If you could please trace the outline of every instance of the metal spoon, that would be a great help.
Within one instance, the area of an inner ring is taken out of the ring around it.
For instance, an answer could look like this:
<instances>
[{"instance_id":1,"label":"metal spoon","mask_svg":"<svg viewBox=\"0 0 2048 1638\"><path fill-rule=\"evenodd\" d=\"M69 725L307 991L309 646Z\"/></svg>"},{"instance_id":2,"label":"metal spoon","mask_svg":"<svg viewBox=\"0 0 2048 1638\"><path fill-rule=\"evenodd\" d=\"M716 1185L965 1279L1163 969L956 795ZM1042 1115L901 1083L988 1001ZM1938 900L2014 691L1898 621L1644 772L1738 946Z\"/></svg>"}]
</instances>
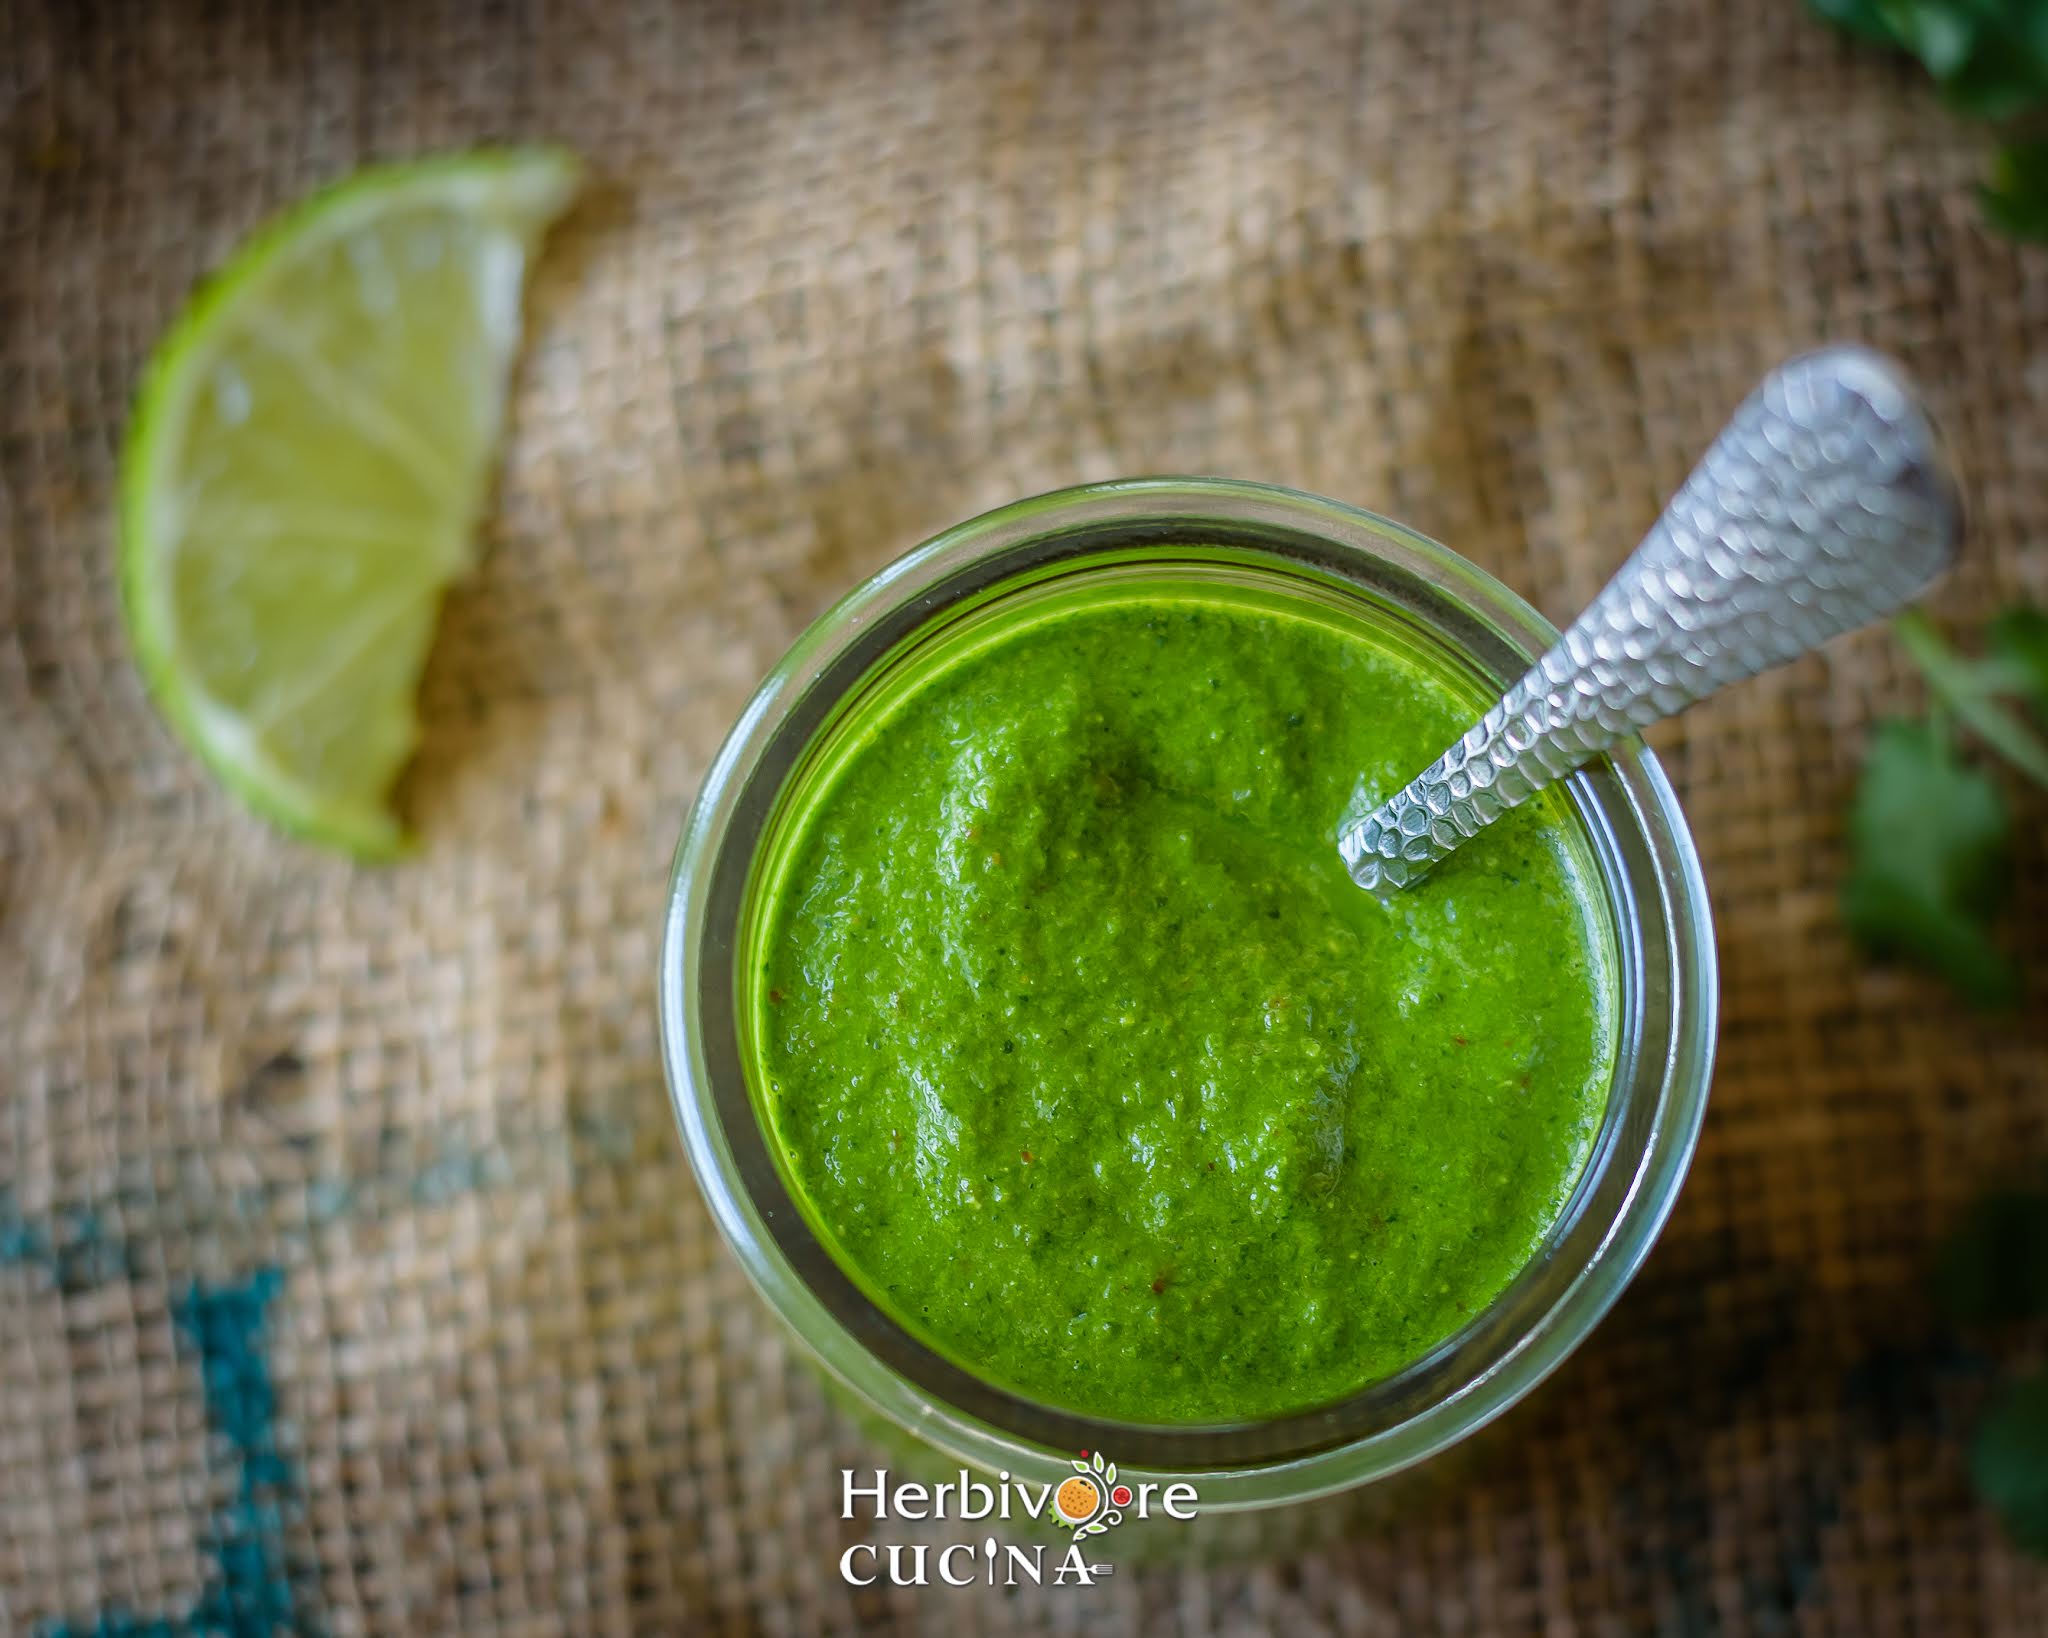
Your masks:
<instances>
[{"instance_id":1,"label":"metal spoon","mask_svg":"<svg viewBox=\"0 0 2048 1638\"><path fill-rule=\"evenodd\" d=\"M1952 562L1960 532L1960 503L1929 423L1905 377L1891 361L1862 347L1834 346L1794 358L1772 373L1740 407L1635 552L1556 644L1455 744L1394 798L1374 807L1363 789L1339 828L1338 847L1355 882L1374 891L1409 885L1493 820L1627 736L1731 684L1806 653L1836 635L1898 610Z\"/></svg>"}]
</instances>

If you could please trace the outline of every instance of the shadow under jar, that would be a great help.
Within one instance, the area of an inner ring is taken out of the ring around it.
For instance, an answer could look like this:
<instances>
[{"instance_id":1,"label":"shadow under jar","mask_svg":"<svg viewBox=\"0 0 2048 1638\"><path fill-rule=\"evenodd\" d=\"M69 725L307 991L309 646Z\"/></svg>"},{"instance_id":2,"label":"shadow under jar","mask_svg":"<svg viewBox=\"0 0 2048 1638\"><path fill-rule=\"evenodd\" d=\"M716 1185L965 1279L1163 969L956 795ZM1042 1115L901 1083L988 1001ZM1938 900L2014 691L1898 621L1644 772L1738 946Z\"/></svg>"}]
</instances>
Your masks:
<instances>
[{"instance_id":1,"label":"shadow under jar","mask_svg":"<svg viewBox=\"0 0 2048 1638\"><path fill-rule=\"evenodd\" d=\"M811 799L879 719L953 657L1062 600L1162 588L1214 595L1368 632L1483 708L1555 640L1556 631L1514 593L1445 548L1375 515L1282 489L1218 480L1146 479L1082 487L1020 502L953 528L889 566L817 620L763 684L718 752L685 827L674 866L659 979L664 1059L683 1138L707 1202L754 1285L867 1420L982 1473L1057 1484L1077 1451L1108 1452L1129 1478L1192 1480L1206 1517L1280 1507L1383 1481L1462 1442L1542 1382L1605 1314L1642 1261L1674 1203L1703 1117L1713 1050L1716 974L1708 907L1694 847L1670 786L1649 751L1633 740L1556 786L1552 811L1586 883L1611 982L1612 1079L1576 1181L1525 1263L1488 1303L1400 1367L1330 1401L1226 1422L1087 1415L1002 1384L997 1373L950 1355L870 1295L859 1269L841 1265L795 1182L763 1086L757 976L793 834Z\"/></svg>"}]
</instances>

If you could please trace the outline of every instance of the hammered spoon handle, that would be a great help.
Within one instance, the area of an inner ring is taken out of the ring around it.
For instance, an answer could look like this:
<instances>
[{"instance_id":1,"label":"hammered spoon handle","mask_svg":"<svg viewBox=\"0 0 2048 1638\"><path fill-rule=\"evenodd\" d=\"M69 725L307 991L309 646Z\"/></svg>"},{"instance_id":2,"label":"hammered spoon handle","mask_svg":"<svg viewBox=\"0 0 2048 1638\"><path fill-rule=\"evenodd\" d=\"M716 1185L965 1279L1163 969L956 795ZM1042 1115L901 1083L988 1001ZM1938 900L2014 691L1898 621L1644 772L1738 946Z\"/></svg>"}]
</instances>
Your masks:
<instances>
[{"instance_id":1,"label":"hammered spoon handle","mask_svg":"<svg viewBox=\"0 0 2048 1638\"><path fill-rule=\"evenodd\" d=\"M1376 804L1363 788L1339 827L1338 847L1355 882L1374 891L1407 886L1497 817L1626 737L1735 682L1797 657L1837 635L1898 610L1952 562L1960 534L1960 504L1930 424L1904 374L1890 360L1861 347L1834 346L1794 358L1770 374L1735 413L1637 549L1562 637L1458 742L1391 799Z\"/></svg>"}]
</instances>

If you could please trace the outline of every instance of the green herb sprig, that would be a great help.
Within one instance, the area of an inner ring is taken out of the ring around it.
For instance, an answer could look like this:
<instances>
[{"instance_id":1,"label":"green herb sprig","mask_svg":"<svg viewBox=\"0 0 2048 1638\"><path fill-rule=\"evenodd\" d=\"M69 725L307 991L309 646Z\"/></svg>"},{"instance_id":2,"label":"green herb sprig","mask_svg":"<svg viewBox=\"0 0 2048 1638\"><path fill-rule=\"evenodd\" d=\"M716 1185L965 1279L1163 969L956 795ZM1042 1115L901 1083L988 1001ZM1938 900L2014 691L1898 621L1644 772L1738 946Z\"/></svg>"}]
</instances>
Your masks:
<instances>
[{"instance_id":1,"label":"green herb sprig","mask_svg":"<svg viewBox=\"0 0 2048 1638\"><path fill-rule=\"evenodd\" d=\"M1848 820L1849 871L1841 896L1845 921L1857 940L1873 953L1912 960L1941 974L1960 992L1983 1006L2011 1006L2021 995L2020 971L1996 938L1994 922L2009 893L2011 820L2004 790L1990 772L1964 759L1960 736L1965 733L2048 791L2048 745L2028 715L2048 720L2048 613L2023 605L2005 611L1989 628L1984 658L1960 656L1918 610L1900 616L1893 629L1927 680L1931 703L1925 719L1882 722L1872 737Z\"/></svg>"},{"instance_id":2,"label":"green herb sprig","mask_svg":"<svg viewBox=\"0 0 2048 1638\"><path fill-rule=\"evenodd\" d=\"M2017 237L2048 240L2048 139L2024 126L2048 109L2048 0L1808 0L1813 11L1857 37L1907 53L1919 61L1936 82L1946 103L1958 112L2008 127L1989 182L1979 191L1987 215L1996 227Z\"/></svg>"}]
</instances>

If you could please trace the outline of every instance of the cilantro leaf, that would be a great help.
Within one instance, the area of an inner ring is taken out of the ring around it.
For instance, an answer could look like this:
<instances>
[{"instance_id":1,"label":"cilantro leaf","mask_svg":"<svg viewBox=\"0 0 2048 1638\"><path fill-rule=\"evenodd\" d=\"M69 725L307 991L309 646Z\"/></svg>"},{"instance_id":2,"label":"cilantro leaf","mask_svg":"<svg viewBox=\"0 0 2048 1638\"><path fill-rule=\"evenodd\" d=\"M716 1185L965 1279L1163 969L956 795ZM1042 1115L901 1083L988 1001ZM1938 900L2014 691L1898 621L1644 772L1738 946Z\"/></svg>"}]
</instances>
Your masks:
<instances>
[{"instance_id":1,"label":"cilantro leaf","mask_svg":"<svg viewBox=\"0 0 2048 1638\"><path fill-rule=\"evenodd\" d=\"M2048 612L2022 605L2007 609L1994 619L1989 629L1989 649L2014 691L2028 695L2035 710L2048 716Z\"/></svg>"},{"instance_id":2,"label":"cilantro leaf","mask_svg":"<svg viewBox=\"0 0 2048 1638\"><path fill-rule=\"evenodd\" d=\"M2037 0L1809 0L1814 12L1864 40L1898 49L1916 58L1940 86L1944 98L1957 110L1991 120L2006 119L2048 102L2048 23Z\"/></svg>"},{"instance_id":3,"label":"cilantro leaf","mask_svg":"<svg viewBox=\"0 0 2048 1638\"><path fill-rule=\"evenodd\" d=\"M1995 161L1992 180L1979 191L1986 214L1997 227L2016 237L2048 241L2048 139L2013 144L2001 150Z\"/></svg>"},{"instance_id":4,"label":"cilantro leaf","mask_svg":"<svg viewBox=\"0 0 2048 1638\"><path fill-rule=\"evenodd\" d=\"M1822 18L1871 43L1899 48L1901 42L1884 15L1885 7L1877 0L1809 0L1810 8Z\"/></svg>"},{"instance_id":5,"label":"cilantro leaf","mask_svg":"<svg viewBox=\"0 0 2048 1638\"><path fill-rule=\"evenodd\" d=\"M1932 75L1950 108L1989 121L2004 123L2048 107L2048 7L2039 0L1808 0L1812 11L1853 36L1912 56ZM2048 139L2015 142L1998 153L1990 182L1978 191L1991 224L2016 237L2048 240Z\"/></svg>"},{"instance_id":6,"label":"cilantro leaf","mask_svg":"<svg viewBox=\"0 0 2048 1638\"><path fill-rule=\"evenodd\" d=\"M1981 1497L1996 1512L2015 1545L2031 1553L2048 1559L2048 1371L2039 1371L2010 1385L2000 1394L1979 1425L1970 1452L1971 1475Z\"/></svg>"},{"instance_id":7,"label":"cilantro leaf","mask_svg":"<svg viewBox=\"0 0 2048 1638\"><path fill-rule=\"evenodd\" d=\"M2048 1192L2013 1190L1987 1195L1972 1206L1940 1250L1935 1267L1936 1299L1953 1320L1967 1324L1992 1324L2048 1317Z\"/></svg>"},{"instance_id":8,"label":"cilantro leaf","mask_svg":"<svg viewBox=\"0 0 2048 1638\"><path fill-rule=\"evenodd\" d=\"M1919 60L1936 81L1947 83L1968 68L1977 49L1978 37L1990 19L1976 12L1976 8L1918 0L1911 4L1881 3L1878 9L1891 29L1897 44Z\"/></svg>"},{"instance_id":9,"label":"cilantro leaf","mask_svg":"<svg viewBox=\"0 0 2048 1638\"><path fill-rule=\"evenodd\" d=\"M2032 18L2022 14L1987 20L1979 27L1967 54L1950 72L1936 75L1944 101L1958 112L1990 121L2004 121L2027 113L2048 101L2048 51L2030 35L2041 34L2038 9L2021 0L2008 0L2008 13L2036 12Z\"/></svg>"},{"instance_id":10,"label":"cilantro leaf","mask_svg":"<svg viewBox=\"0 0 2048 1638\"><path fill-rule=\"evenodd\" d=\"M1843 914L1853 934L1869 949L1912 959L1944 975L1961 992L1982 1005L2010 1005L2019 994L2019 974L1990 938L1990 923L2004 886L2008 824L2003 798L1991 778L1956 761L1944 737L1929 723L1894 721L1880 725L1871 743L1847 825L1852 865L1843 893Z\"/></svg>"},{"instance_id":11,"label":"cilantro leaf","mask_svg":"<svg viewBox=\"0 0 2048 1638\"><path fill-rule=\"evenodd\" d=\"M2043 788L2048 788L2048 746L2023 719L2004 706L1995 696L2012 689L2017 679L2006 675L2005 663L1973 664L1958 657L1927 618L1917 610L1907 610L1894 621L1894 633L1922 671L1933 693L1982 741Z\"/></svg>"}]
</instances>

